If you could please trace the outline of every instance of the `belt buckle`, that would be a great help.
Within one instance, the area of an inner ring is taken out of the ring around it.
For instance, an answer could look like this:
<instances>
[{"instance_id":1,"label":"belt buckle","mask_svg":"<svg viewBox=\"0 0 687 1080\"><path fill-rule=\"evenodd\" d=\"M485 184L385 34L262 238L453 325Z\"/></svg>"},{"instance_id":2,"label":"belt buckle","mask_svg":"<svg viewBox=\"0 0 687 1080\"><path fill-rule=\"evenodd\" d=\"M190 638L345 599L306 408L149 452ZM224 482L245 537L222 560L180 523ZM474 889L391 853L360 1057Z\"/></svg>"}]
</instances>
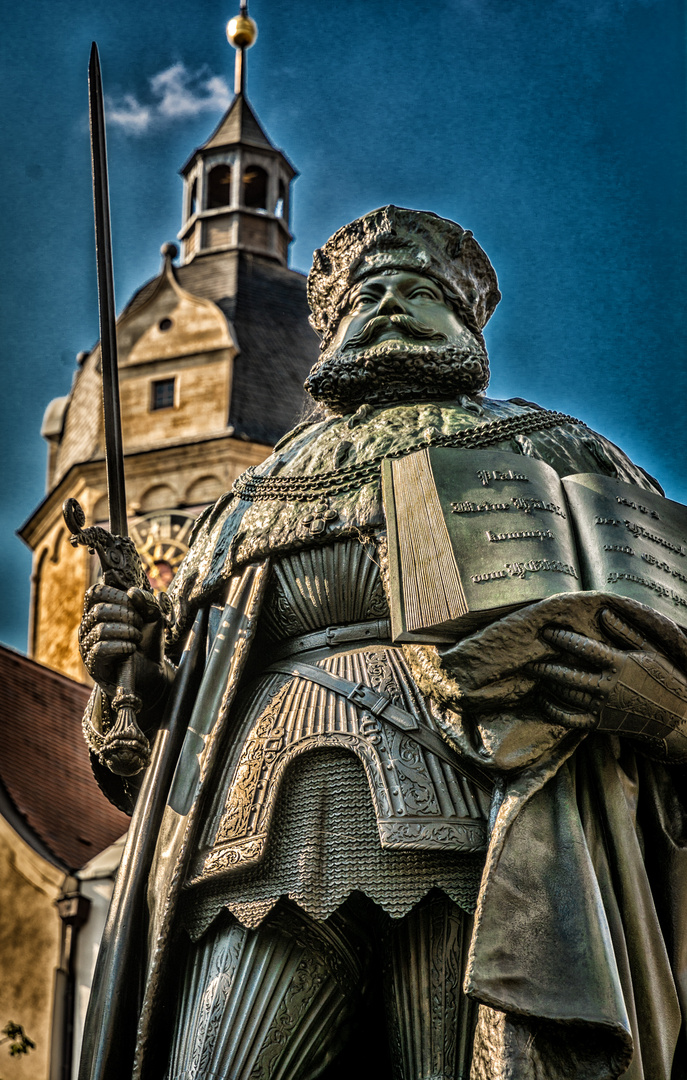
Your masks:
<instances>
[{"instance_id":1,"label":"belt buckle","mask_svg":"<svg viewBox=\"0 0 687 1080\"><path fill-rule=\"evenodd\" d=\"M337 640L337 627L333 626L328 626L325 631L325 639L327 646L331 647L336 644Z\"/></svg>"},{"instance_id":2,"label":"belt buckle","mask_svg":"<svg viewBox=\"0 0 687 1080\"><path fill-rule=\"evenodd\" d=\"M347 699L356 704L365 705L366 699L366 693L369 689L364 683L358 682L352 690L347 695Z\"/></svg>"},{"instance_id":3,"label":"belt buckle","mask_svg":"<svg viewBox=\"0 0 687 1080\"><path fill-rule=\"evenodd\" d=\"M378 694L373 690L362 682L358 682L352 690L351 690L346 698L355 704L363 706L371 715L377 718L381 717L391 702L384 695Z\"/></svg>"}]
</instances>

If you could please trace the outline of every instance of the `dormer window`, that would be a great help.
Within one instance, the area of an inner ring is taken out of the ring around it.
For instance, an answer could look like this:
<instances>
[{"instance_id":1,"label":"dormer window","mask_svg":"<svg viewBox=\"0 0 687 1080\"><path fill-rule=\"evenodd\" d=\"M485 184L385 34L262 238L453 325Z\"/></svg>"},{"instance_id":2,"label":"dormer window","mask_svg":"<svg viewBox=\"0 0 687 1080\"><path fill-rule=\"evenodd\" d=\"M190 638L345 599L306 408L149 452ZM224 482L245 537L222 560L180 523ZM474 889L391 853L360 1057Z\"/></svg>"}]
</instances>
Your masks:
<instances>
[{"instance_id":1,"label":"dormer window","mask_svg":"<svg viewBox=\"0 0 687 1080\"><path fill-rule=\"evenodd\" d=\"M194 179L190 192L189 203L189 217L195 214L198 208L197 203L198 184L197 179Z\"/></svg>"},{"instance_id":2,"label":"dormer window","mask_svg":"<svg viewBox=\"0 0 687 1080\"><path fill-rule=\"evenodd\" d=\"M243 198L244 204L247 208L267 210L267 186L268 176L266 171L258 166L251 165L246 168L243 175Z\"/></svg>"},{"instance_id":3,"label":"dormer window","mask_svg":"<svg viewBox=\"0 0 687 1080\"><path fill-rule=\"evenodd\" d=\"M207 209L214 209L231 205L231 189L232 171L229 165L217 165L210 170L207 179Z\"/></svg>"}]
</instances>

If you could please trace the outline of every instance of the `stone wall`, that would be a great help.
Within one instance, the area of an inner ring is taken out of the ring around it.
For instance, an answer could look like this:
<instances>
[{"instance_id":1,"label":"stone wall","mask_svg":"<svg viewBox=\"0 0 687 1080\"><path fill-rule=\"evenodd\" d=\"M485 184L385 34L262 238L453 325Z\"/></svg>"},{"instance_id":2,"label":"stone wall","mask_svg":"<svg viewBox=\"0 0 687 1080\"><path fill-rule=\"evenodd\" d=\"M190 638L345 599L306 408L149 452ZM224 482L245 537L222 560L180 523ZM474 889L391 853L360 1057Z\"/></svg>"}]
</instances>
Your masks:
<instances>
[{"instance_id":1,"label":"stone wall","mask_svg":"<svg viewBox=\"0 0 687 1080\"><path fill-rule=\"evenodd\" d=\"M61 923L54 904L61 890L64 874L32 851L0 816L0 963L0 1029L9 1021L21 1024L27 1034L37 1045L28 1055L10 1058L6 1044L0 1047L0 1076L5 1080L49 1080L51 1033L55 981L60 958Z\"/></svg>"}]
</instances>

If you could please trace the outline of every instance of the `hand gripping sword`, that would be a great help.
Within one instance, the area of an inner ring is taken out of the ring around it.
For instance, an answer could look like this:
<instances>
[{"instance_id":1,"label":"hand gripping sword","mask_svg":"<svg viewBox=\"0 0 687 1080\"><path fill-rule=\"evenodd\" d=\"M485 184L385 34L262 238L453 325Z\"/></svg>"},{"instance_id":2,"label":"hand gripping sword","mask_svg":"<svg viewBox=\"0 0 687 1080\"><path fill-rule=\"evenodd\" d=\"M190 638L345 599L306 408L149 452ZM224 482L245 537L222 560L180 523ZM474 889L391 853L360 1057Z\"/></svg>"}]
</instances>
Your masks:
<instances>
[{"instance_id":1,"label":"hand gripping sword","mask_svg":"<svg viewBox=\"0 0 687 1080\"><path fill-rule=\"evenodd\" d=\"M99 556L105 584L125 591L133 587L153 592L134 544L128 536L117 360L116 328L103 94L98 48L93 42L89 64L89 101L99 312L106 465L110 523L110 532L98 527L83 528L86 517L76 499L65 500L63 512L73 546L84 545ZM117 718L104 738L98 759L113 772L127 776L139 772L150 761L150 747L136 720L143 703L134 686L134 657L130 656L122 664L116 694L111 703ZM168 625L172 623L171 606L165 595L160 598L161 619Z\"/></svg>"}]
</instances>

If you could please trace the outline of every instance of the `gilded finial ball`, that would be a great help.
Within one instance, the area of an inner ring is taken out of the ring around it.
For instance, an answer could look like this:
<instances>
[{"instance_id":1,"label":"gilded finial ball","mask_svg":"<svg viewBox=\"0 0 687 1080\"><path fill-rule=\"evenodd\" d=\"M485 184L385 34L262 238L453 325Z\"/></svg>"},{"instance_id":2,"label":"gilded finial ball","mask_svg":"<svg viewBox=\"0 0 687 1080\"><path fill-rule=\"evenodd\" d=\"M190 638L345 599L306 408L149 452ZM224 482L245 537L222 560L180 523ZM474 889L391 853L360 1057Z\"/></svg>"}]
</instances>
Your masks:
<instances>
[{"instance_id":1,"label":"gilded finial ball","mask_svg":"<svg viewBox=\"0 0 687 1080\"><path fill-rule=\"evenodd\" d=\"M229 42L234 48L239 49L250 48L254 43L258 34L257 26L254 20L247 15L243 14L239 14L230 20L227 26L227 37Z\"/></svg>"}]
</instances>

